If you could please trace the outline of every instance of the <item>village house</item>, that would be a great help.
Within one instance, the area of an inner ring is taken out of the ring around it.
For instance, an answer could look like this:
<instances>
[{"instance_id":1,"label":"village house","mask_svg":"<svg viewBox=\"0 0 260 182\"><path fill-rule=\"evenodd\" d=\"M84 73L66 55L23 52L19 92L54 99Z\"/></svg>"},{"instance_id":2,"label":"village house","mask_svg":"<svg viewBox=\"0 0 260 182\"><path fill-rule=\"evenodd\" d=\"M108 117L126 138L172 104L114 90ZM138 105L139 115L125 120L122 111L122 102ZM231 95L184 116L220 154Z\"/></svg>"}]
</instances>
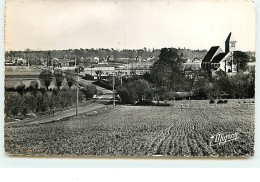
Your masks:
<instances>
[{"instance_id":1,"label":"village house","mask_svg":"<svg viewBox=\"0 0 260 182\"><path fill-rule=\"evenodd\" d=\"M108 76L114 73L116 69L116 66L115 65L111 65L97 64L93 64L92 66L84 68L84 70L82 74L83 76L90 75L94 77L94 78L98 78L95 76L97 76L96 72L99 71L101 71L101 76Z\"/></svg>"},{"instance_id":2,"label":"village house","mask_svg":"<svg viewBox=\"0 0 260 182\"><path fill-rule=\"evenodd\" d=\"M225 52L222 50L220 46L214 46L210 48L210 49L202 61L202 69L209 72L213 72L212 73L218 70L223 70L224 72L231 73L236 73L237 71L237 66L238 65L234 64L233 58L233 54L236 48L236 41L234 38L230 32L225 42Z\"/></svg>"},{"instance_id":3,"label":"village house","mask_svg":"<svg viewBox=\"0 0 260 182\"><path fill-rule=\"evenodd\" d=\"M193 70L200 70L201 68L201 62L202 64L201 60L197 59L193 60L189 59L187 59L186 58L185 63L182 64L184 70L188 69L189 68Z\"/></svg>"}]
</instances>

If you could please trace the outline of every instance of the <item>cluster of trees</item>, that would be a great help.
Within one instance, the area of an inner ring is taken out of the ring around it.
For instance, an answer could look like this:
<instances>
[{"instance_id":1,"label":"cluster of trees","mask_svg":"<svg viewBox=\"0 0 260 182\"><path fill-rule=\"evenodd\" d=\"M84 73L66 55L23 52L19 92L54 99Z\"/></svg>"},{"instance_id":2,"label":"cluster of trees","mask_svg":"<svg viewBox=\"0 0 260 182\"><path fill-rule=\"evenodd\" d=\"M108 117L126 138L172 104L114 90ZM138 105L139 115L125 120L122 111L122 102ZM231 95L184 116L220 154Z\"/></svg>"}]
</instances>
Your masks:
<instances>
[{"instance_id":1,"label":"cluster of trees","mask_svg":"<svg viewBox=\"0 0 260 182\"><path fill-rule=\"evenodd\" d=\"M139 102L144 100L147 101L152 101L153 99L153 92L152 85L147 81L143 79L128 79L123 85L119 85L117 88L117 92L119 95L123 104L130 103L130 104L134 104L139 101Z\"/></svg>"},{"instance_id":2,"label":"cluster of trees","mask_svg":"<svg viewBox=\"0 0 260 182\"><path fill-rule=\"evenodd\" d=\"M5 95L5 113L8 117L15 116L13 117L20 116L27 116L27 114L32 114L57 110L75 105L76 101L76 91L74 90L65 90L58 92L52 91L54 92L46 92L42 91L30 92L28 91L23 93L22 95L16 92L6 92ZM84 98L84 94L80 92L79 97L79 101L82 101Z\"/></svg>"},{"instance_id":3,"label":"cluster of trees","mask_svg":"<svg viewBox=\"0 0 260 182\"><path fill-rule=\"evenodd\" d=\"M231 76L228 76L225 72L221 71L218 71L216 76L212 78L210 77L202 77L198 79L195 83L193 89L195 97L196 96L201 98L202 97L211 99L214 98L253 98L255 95L255 70L252 70L247 74L242 73L244 72L240 72L235 75Z\"/></svg>"},{"instance_id":4,"label":"cluster of trees","mask_svg":"<svg viewBox=\"0 0 260 182\"><path fill-rule=\"evenodd\" d=\"M65 72L65 73L60 70L55 70L53 74L50 70L44 70L40 73L39 78L44 87L44 89L48 90L51 83L54 79L57 88L57 92L61 91L61 88L64 84L64 80L66 80L68 88L71 89L75 88L73 86L73 85L77 85L76 81L76 77L74 73L69 72ZM88 85L84 87L80 87L80 89L85 95L86 100L92 98L97 92L97 90L95 86L93 85ZM64 86L63 89L64 91Z\"/></svg>"},{"instance_id":5,"label":"cluster of trees","mask_svg":"<svg viewBox=\"0 0 260 182\"><path fill-rule=\"evenodd\" d=\"M30 86L26 88L25 85L22 84L18 86L11 92L5 92L5 112L7 116L16 116L21 115L25 116L29 113L36 113L50 111L64 108L69 107L75 105L76 101L75 79L75 75L71 73L64 73L58 70L53 73L49 70L44 70L39 74L40 85L38 81L31 81ZM97 88L93 85L89 85L85 87L80 87L79 92L79 100L80 102L85 99L93 98L94 95L97 94ZM56 88L50 88L51 83L55 84ZM64 82L66 79L67 87L64 87Z\"/></svg>"},{"instance_id":6,"label":"cluster of trees","mask_svg":"<svg viewBox=\"0 0 260 182\"><path fill-rule=\"evenodd\" d=\"M71 89L73 85L75 82L76 78L74 73L68 72L64 73L63 71L59 70L55 70L53 73L49 70L43 70L39 75L39 79L41 82L44 89L49 90L49 87L53 80L56 85L58 91L61 90L62 83L64 82L64 79L66 79L68 87Z\"/></svg>"},{"instance_id":7,"label":"cluster of trees","mask_svg":"<svg viewBox=\"0 0 260 182\"><path fill-rule=\"evenodd\" d=\"M138 101L155 99L159 101L160 100L170 99L172 97L176 97L177 93L185 93L180 97L190 96L199 99L206 98L210 99L215 98L250 98L254 97L255 77L255 71L253 70L246 74L243 71L245 70L248 57L245 53L238 51L234 53L234 60L238 65L240 72L232 76L227 75L224 71L217 71L216 76L212 77L202 70L198 71L191 70L193 73L193 77L188 77L183 70L182 63L184 62L183 55L178 53L178 49L168 48L163 48L159 57L159 60L154 63L150 69L150 73L146 73L142 78L133 76L127 79L123 79L123 84L121 85L118 77L116 77L116 81L117 91L121 98L123 103L134 103Z\"/></svg>"}]
</instances>

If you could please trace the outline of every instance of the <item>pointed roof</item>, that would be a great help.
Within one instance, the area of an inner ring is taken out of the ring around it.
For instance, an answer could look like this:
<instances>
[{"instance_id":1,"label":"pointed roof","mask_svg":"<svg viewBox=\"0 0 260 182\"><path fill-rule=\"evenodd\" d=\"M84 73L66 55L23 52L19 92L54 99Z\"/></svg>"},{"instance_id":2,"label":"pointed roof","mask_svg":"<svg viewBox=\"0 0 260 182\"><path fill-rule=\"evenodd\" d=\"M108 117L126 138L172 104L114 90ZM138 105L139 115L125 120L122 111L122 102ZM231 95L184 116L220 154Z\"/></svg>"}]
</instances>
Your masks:
<instances>
[{"instance_id":1,"label":"pointed roof","mask_svg":"<svg viewBox=\"0 0 260 182\"><path fill-rule=\"evenodd\" d=\"M236 40L233 34L231 33L233 32L230 32L225 42L236 41Z\"/></svg>"},{"instance_id":2,"label":"pointed roof","mask_svg":"<svg viewBox=\"0 0 260 182\"><path fill-rule=\"evenodd\" d=\"M231 37L231 32L230 32L225 42L229 42Z\"/></svg>"},{"instance_id":3,"label":"pointed roof","mask_svg":"<svg viewBox=\"0 0 260 182\"><path fill-rule=\"evenodd\" d=\"M203 62L210 62L217 51L220 47L221 46L214 46L212 47L211 47L209 51L208 51L206 55L202 61Z\"/></svg>"},{"instance_id":4,"label":"pointed roof","mask_svg":"<svg viewBox=\"0 0 260 182\"><path fill-rule=\"evenodd\" d=\"M229 53L221 53L219 54L212 59L211 63L218 63Z\"/></svg>"}]
</instances>

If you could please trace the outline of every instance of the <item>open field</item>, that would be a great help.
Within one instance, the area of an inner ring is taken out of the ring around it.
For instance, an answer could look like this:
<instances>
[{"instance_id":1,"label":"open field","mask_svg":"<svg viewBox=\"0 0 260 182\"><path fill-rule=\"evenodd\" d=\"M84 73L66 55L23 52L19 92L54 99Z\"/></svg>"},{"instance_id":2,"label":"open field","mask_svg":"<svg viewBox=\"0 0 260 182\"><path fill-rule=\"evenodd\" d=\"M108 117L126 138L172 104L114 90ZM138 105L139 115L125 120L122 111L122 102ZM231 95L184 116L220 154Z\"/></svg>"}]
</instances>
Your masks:
<instances>
[{"instance_id":1,"label":"open field","mask_svg":"<svg viewBox=\"0 0 260 182\"><path fill-rule=\"evenodd\" d=\"M35 67L30 67L30 68L26 66L5 66L5 88L11 88L16 87L16 86L21 84L21 82L27 87L30 85L31 81L36 80L38 80L39 75L41 71L41 70Z\"/></svg>"},{"instance_id":2,"label":"open field","mask_svg":"<svg viewBox=\"0 0 260 182\"><path fill-rule=\"evenodd\" d=\"M11 76L12 75L21 75L25 76L32 75L32 76L39 75L41 71L41 70L35 67L31 66L32 67L24 66L5 66L5 75Z\"/></svg>"},{"instance_id":3,"label":"open field","mask_svg":"<svg viewBox=\"0 0 260 182\"><path fill-rule=\"evenodd\" d=\"M83 155L136 156L151 155L178 156L230 156L253 155L254 139L254 104L242 105L234 107L234 103L242 102L242 100L233 100L233 108L229 105L224 105L217 107L209 104L204 101L196 101L197 105L203 107L196 107L182 108L174 106L167 107L149 106L118 106L105 112L89 116L84 115L76 119L32 126L23 126L14 128L10 127L5 127L5 149L8 154L63 155ZM230 141L219 146L209 146L211 135L215 135L219 132L226 134L239 133L237 140ZM181 105L181 100L177 104Z\"/></svg>"}]
</instances>

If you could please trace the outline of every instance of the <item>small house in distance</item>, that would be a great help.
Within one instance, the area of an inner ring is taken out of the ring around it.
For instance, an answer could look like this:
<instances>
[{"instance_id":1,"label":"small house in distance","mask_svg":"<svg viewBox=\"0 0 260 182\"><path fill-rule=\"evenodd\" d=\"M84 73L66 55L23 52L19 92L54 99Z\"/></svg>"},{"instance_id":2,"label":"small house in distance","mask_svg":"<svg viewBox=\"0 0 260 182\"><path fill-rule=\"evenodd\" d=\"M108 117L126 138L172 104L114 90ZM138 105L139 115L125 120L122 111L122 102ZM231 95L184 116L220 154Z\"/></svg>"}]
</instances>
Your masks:
<instances>
[{"instance_id":1,"label":"small house in distance","mask_svg":"<svg viewBox=\"0 0 260 182\"><path fill-rule=\"evenodd\" d=\"M229 73L233 73L237 72L237 66L238 65L234 64L233 58L233 54L236 48L236 41L232 35L230 32L225 42L225 52L222 50L220 46L214 46L210 48L210 49L202 61L202 70L204 70L208 72L213 72L221 69L222 70L225 72Z\"/></svg>"},{"instance_id":2,"label":"small house in distance","mask_svg":"<svg viewBox=\"0 0 260 182\"><path fill-rule=\"evenodd\" d=\"M182 65L184 70L189 69L189 68L193 70L200 70L201 68L201 60L197 59L192 60L190 59L186 59L184 63Z\"/></svg>"}]
</instances>

